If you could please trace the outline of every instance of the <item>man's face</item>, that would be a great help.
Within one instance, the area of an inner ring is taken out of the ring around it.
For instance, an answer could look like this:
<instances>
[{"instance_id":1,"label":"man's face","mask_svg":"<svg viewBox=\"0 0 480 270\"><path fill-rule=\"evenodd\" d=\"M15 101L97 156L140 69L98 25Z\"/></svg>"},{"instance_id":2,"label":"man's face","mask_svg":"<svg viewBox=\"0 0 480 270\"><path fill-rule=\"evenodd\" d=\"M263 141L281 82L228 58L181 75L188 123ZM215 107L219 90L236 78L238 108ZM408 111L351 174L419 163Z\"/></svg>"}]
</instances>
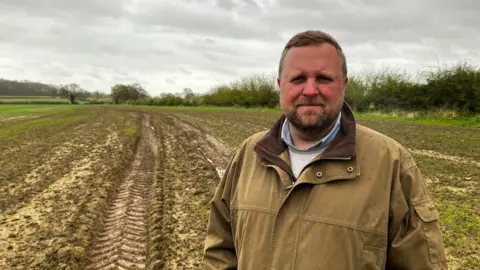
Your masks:
<instances>
[{"instance_id":1,"label":"man's face","mask_svg":"<svg viewBox=\"0 0 480 270\"><path fill-rule=\"evenodd\" d=\"M337 116L343 105L344 95L348 79L343 76L342 70L341 59L333 45L326 44L301 47L294 47L289 50L284 59L282 72L277 80L280 90L280 99L281 105L289 121L300 131L307 133L317 133L328 127L335 121Z\"/></svg>"}]
</instances>

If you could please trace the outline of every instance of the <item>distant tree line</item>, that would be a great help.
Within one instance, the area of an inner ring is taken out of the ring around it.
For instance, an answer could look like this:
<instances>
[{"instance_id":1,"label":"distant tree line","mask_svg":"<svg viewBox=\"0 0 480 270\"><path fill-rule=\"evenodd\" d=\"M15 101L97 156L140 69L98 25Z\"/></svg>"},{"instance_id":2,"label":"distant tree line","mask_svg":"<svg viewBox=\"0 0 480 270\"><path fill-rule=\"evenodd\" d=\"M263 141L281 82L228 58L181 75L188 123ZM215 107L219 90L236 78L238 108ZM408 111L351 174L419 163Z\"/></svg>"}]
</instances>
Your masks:
<instances>
[{"instance_id":1,"label":"distant tree line","mask_svg":"<svg viewBox=\"0 0 480 270\"><path fill-rule=\"evenodd\" d=\"M227 106L250 107L266 107L273 108L278 106L279 100L279 93L275 84L276 82L275 76L266 76L259 74L254 74L250 76L241 78L239 81L235 81L229 84L221 85L214 88L212 92L205 94L202 99L203 104L214 106Z\"/></svg>"},{"instance_id":2,"label":"distant tree line","mask_svg":"<svg viewBox=\"0 0 480 270\"><path fill-rule=\"evenodd\" d=\"M463 114L480 113L480 68L466 63L459 63L452 66L443 68L437 67L435 71L419 73L416 79L404 72L388 68L376 72L368 71L350 76L345 99L357 112L376 111L390 112L395 110L412 111L451 110ZM279 94L276 84L274 75L266 76L255 74L231 83L215 86L207 94L195 94L190 88L185 88L182 93L166 93L157 97L139 98L129 104L157 106L221 106L262 107L277 108L279 104Z\"/></svg>"},{"instance_id":3,"label":"distant tree line","mask_svg":"<svg viewBox=\"0 0 480 270\"><path fill-rule=\"evenodd\" d=\"M278 107L279 99L279 92L275 85L275 76L271 75L254 74L228 84L223 84L213 87L209 93L203 94L196 94L189 88L184 88L182 93L164 93L157 97L146 98L140 99L130 102L130 104L139 105L162 106L222 106L245 107L266 107L273 108Z\"/></svg>"},{"instance_id":4,"label":"distant tree line","mask_svg":"<svg viewBox=\"0 0 480 270\"><path fill-rule=\"evenodd\" d=\"M125 103L129 103L129 104L138 100L148 98L149 96L148 92L144 88L144 87L137 83L134 83L129 85L121 84L117 84L111 87L111 96L113 103L118 104Z\"/></svg>"},{"instance_id":5,"label":"distant tree line","mask_svg":"<svg viewBox=\"0 0 480 270\"><path fill-rule=\"evenodd\" d=\"M396 110L413 111L450 110L465 114L480 113L480 68L466 63L459 63L453 66L441 68L437 67L434 71L421 73L415 78L404 72L388 68L378 71L368 71L350 76L345 98L355 111L382 111L387 112ZM125 103L135 105L164 106L218 106L279 108L279 93L276 83L276 74L266 75L254 74L229 83L215 86L208 92L203 94L194 93L191 88L184 88L181 93L165 93L155 97L151 97L145 88L138 83L128 84L119 84L112 86L110 94L86 91L77 84L59 85L50 85L33 82L0 80L0 96L46 96L67 98L71 104L79 100L85 100L89 98L98 99L109 95L115 104Z\"/></svg>"},{"instance_id":6,"label":"distant tree line","mask_svg":"<svg viewBox=\"0 0 480 270\"><path fill-rule=\"evenodd\" d=\"M90 98L90 103L95 103L95 100L108 97L108 94L98 91L93 91L93 92L83 89L79 84L73 83L62 85L45 84L43 83L27 81L20 81L0 79L0 96L25 97L40 97L63 98L67 99L68 102L72 104L77 103L78 100L86 101ZM46 101L35 101L39 103L45 103L60 104L64 102L52 101L44 100ZM99 100L98 103L102 103Z\"/></svg>"},{"instance_id":7,"label":"distant tree line","mask_svg":"<svg viewBox=\"0 0 480 270\"><path fill-rule=\"evenodd\" d=\"M387 111L399 110L414 111L450 110L465 114L476 113L480 113L480 69L472 65L465 63L460 63L453 66L445 68L438 68L435 71L420 73L416 79L412 79L408 74L387 68L379 72L367 72L363 74L351 77L346 92L346 101L357 111L370 111L374 110Z\"/></svg>"},{"instance_id":8,"label":"distant tree line","mask_svg":"<svg viewBox=\"0 0 480 270\"><path fill-rule=\"evenodd\" d=\"M50 85L37 82L23 81L19 81L0 79L0 96L50 96L54 91L56 92L58 88L54 85Z\"/></svg>"}]
</instances>

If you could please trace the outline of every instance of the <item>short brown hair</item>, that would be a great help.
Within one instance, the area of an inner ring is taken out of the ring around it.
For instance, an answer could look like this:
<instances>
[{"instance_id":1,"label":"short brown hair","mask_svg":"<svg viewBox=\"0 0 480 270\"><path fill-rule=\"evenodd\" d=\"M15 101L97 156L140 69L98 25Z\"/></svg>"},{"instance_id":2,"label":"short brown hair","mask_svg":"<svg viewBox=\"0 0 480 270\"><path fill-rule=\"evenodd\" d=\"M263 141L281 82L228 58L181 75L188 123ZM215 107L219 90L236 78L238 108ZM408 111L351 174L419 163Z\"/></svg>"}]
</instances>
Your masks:
<instances>
[{"instance_id":1,"label":"short brown hair","mask_svg":"<svg viewBox=\"0 0 480 270\"><path fill-rule=\"evenodd\" d=\"M337 41L330 35L324 32L317 30L309 30L302 32L298 33L289 40L285 46L280 59L278 74L280 75L283 69L283 61L289 49L293 47L299 47L313 45L318 45L326 43L333 45L336 49L341 59L342 70L344 77L347 77L347 69L346 58L341 47Z\"/></svg>"}]
</instances>

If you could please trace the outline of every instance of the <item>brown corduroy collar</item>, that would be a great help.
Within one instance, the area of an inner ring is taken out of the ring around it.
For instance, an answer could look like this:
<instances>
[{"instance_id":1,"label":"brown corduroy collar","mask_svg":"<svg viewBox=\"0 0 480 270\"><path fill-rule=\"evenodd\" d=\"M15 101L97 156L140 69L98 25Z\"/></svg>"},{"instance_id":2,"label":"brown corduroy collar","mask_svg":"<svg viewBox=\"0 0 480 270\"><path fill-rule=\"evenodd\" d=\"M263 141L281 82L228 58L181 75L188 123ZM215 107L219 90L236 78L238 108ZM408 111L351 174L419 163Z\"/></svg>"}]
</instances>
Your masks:
<instances>
[{"instance_id":1,"label":"brown corduroy collar","mask_svg":"<svg viewBox=\"0 0 480 270\"><path fill-rule=\"evenodd\" d=\"M334 159L343 159L350 160L355 154L356 128L356 123L353 112L348 104L345 101L342 108L341 126L336 136L319 160ZM287 116L283 115L280 118L269 131L254 147L256 154L270 164L276 165L293 175L291 169L285 161L281 159L279 155L287 149L287 144L281 139L281 128Z\"/></svg>"}]
</instances>

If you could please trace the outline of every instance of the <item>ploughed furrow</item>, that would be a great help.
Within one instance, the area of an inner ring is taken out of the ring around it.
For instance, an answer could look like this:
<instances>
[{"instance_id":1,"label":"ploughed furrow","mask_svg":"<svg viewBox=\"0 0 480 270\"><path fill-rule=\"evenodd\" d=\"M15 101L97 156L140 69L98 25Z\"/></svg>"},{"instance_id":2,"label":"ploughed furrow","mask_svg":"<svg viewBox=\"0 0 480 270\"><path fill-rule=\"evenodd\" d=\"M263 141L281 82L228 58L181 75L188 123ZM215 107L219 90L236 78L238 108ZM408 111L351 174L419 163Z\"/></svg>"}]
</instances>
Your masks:
<instances>
[{"instance_id":1,"label":"ploughed furrow","mask_svg":"<svg viewBox=\"0 0 480 270\"><path fill-rule=\"evenodd\" d=\"M146 114L142 121L141 137L137 147L134 160L129 169L127 176L118 188L116 194L106 207L98 230L96 233L90 253L90 261L86 269L145 269L147 265L148 244L149 240L148 216L148 204L149 192L156 169L155 164L157 152L154 131L151 127L150 122L150 117Z\"/></svg>"},{"instance_id":2,"label":"ploughed furrow","mask_svg":"<svg viewBox=\"0 0 480 270\"><path fill-rule=\"evenodd\" d=\"M176 118L165 114L160 114L155 117L156 124L161 128L164 162L160 193L162 206L152 218L152 226L159 226L160 234L152 234L152 255L159 254L155 259L154 269L205 269L202 260L202 253L208 214L208 205L219 179L216 168L222 166L219 156L224 156L208 138L205 134L191 126L187 126Z\"/></svg>"}]
</instances>

